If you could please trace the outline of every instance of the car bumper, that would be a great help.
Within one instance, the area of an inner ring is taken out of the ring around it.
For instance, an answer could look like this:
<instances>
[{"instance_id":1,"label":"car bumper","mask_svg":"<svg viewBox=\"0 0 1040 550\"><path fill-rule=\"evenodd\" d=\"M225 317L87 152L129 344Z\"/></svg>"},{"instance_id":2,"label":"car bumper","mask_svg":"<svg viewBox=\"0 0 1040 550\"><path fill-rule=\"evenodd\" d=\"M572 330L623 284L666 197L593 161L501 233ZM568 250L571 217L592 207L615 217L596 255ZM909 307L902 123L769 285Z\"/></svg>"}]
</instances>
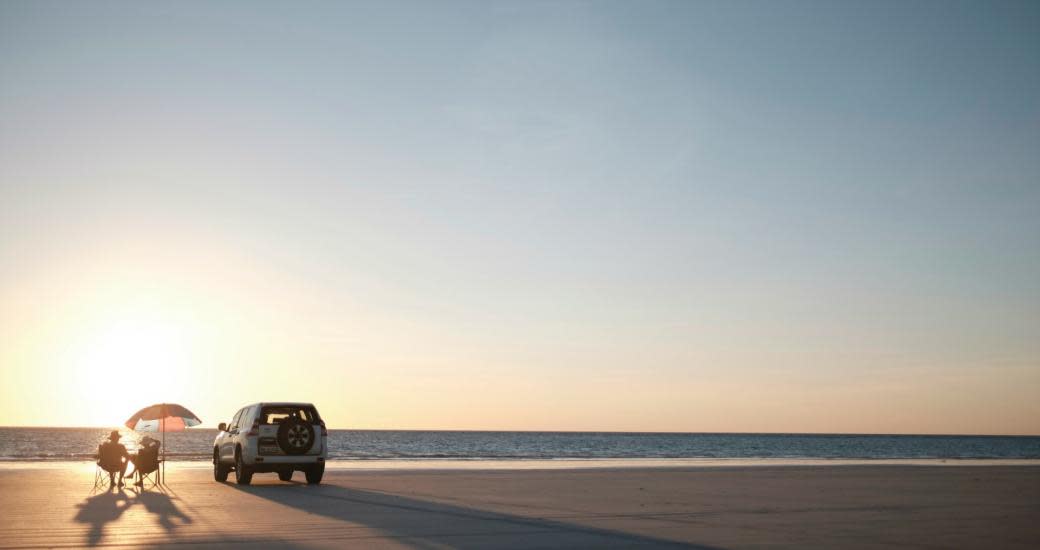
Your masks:
<instances>
[{"instance_id":1,"label":"car bumper","mask_svg":"<svg viewBox=\"0 0 1040 550\"><path fill-rule=\"evenodd\" d=\"M254 457L252 461L256 464L311 464L320 463L325 461L325 457L318 455L262 455Z\"/></svg>"},{"instance_id":2,"label":"car bumper","mask_svg":"<svg viewBox=\"0 0 1040 550\"><path fill-rule=\"evenodd\" d=\"M309 469L318 465L324 465L325 459L323 456L317 456L300 455L296 456L266 456L256 457L253 464L250 467L253 471L258 473L282 471L288 469L304 470Z\"/></svg>"}]
</instances>

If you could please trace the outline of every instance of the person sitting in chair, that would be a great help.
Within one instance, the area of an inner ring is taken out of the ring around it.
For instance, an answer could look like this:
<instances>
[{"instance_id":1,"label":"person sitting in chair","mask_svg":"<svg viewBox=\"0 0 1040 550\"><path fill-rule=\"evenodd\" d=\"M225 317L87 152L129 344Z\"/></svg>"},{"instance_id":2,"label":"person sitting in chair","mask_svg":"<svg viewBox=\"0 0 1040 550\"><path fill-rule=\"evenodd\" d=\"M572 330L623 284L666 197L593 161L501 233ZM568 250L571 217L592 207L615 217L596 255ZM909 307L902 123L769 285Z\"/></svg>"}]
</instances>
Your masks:
<instances>
[{"instance_id":1,"label":"person sitting in chair","mask_svg":"<svg viewBox=\"0 0 1040 550\"><path fill-rule=\"evenodd\" d=\"M123 479L130 457L124 445L119 443L120 436L118 430L113 430L110 434L109 441L103 443L99 446L97 463L101 468L109 473L111 486L115 486L115 473L119 473L118 487L124 486Z\"/></svg>"},{"instance_id":2,"label":"person sitting in chair","mask_svg":"<svg viewBox=\"0 0 1040 550\"><path fill-rule=\"evenodd\" d=\"M132 456L130 460L134 465L134 470L131 477L136 476L137 480L134 485L143 486L143 479L144 475L150 474L158 469L159 442L156 440L146 435L142 439L140 443L141 448L136 455Z\"/></svg>"}]
</instances>

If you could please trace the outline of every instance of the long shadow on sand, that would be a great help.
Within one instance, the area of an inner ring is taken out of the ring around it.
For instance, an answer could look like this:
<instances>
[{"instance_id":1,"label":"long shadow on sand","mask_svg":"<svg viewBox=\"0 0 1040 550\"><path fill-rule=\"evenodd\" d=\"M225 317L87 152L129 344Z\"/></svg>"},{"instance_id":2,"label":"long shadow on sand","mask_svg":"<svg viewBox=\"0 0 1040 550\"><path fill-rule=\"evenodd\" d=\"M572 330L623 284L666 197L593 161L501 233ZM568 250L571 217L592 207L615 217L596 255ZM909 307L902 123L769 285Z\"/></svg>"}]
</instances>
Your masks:
<instances>
[{"instance_id":1,"label":"long shadow on sand","mask_svg":"<svg viewBox=\"0 0 1040 550\"><path fill-rule=\"evenodd\" d=\"M87 535L86 545L97 546L103 537L105 526L109 523L116 521L132 503L127 494L124 490L120 489L97 494L86 499L82 504L78 505L78 511L74 519L77 523L90 523L90 530Z\"/></svg>"},{"instance_id":2,"label":"long shadow on sand","mask_svg":"<svg viewBox=\"0 0 1040 550\"><path fill-rule=\"evenodd\" d=\"M91 524L85 543L90 546L97 546L102 540L107 525L118 520L126 510L135 505L142 505L147 511L155 516L160 526L169 534L180 524L192 523L191 518L178 508L171 498L163 490L153 491L125 490L121 488L111 490L88 497L84 502L78 505L78 511L74 519L77 522Z\"/></svg>"},{"instance_id":3,"label":"long shadow on sand","mask_svg":"<svg viewBox=\"0 0 1040 550\"><path fill-rule=\"evenodd\" d=\"M134 503L143 505L147 512L153 514L156 518L160 526L167 532L171 532L179 525L188 524L192 523L192 519L177 507L171 498L164 492L142 491L134 498Z\"/></svg>"},{"instance_id":4,"label":"long shadow on sand","mask_svg":"<svg viewBox=\"0 0 1040 550\"><path fill-rule=\"evenodd\" d=\"M622 548L639 547L717 550L711 547L556 521L512 515L399 496L392 494L344 488L332 485L311 486L295 483L277 485L229 486L252 495L312 514L317 514L357 526L376 530L385 536L393 537L398 543L416 548L499 549L546 547L573 548ZM361 539L372 535L356 529L346 529L338 536L345 545L349 539ZM323 537L324 542L336 535Z\"/></svg>"}]
</instances>

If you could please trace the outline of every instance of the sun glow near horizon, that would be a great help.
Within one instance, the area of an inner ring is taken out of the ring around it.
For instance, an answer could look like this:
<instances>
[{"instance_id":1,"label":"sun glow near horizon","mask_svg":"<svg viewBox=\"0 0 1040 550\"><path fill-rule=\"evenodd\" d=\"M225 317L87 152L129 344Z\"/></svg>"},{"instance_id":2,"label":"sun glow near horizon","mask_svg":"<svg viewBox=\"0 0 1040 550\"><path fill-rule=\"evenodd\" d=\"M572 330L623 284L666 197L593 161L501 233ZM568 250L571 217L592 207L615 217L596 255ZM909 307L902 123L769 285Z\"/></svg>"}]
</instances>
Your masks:
<instances>
[{"instance_id":1,"label":"sun glow near horizon","mask_svg":"<svg viewBox=\"0 0 1040 550\"><path fill-rule=\"evenodd\" d=\"M35 366L23 370L12 389L29 391L28 408L21 422L45 419L63 425L118 426L135 411L148 404L188 394L197 373L194 358L198 342L192 340L190 324L178 319L155 296L140 295L128 287L120 294L107 289L78 288L74 282L53 296L49 306L21 312L21 331L16 331L22 362Z\"/></svg>"},{"instance_id":2,"label":"sun glow near horizon","mask_svg":"<svg viewBox=\"0 0 1040 550\"><path fill-rule=\"evenodd\" d=\"M991 400L1028 401L1029 383L1013 389L984 374L965 370L956 377L940 369L875 369L871 378L845 385L828 370L827 360L862 361L842 353L793 354L716 342L707 337L720 329L705 326L696 349L671 357L682 346L667 332L650 333L635 325L618 334L641 334L635 346L598 339L621 327L589 318L580 332L561 324L527 332L522 347L515 336L472 326L467 333L450 332L424 311L406 317L387 315L402 298L378 285L355 280L341 288L317 287L320 277L276 272L229 248L194 248L196 261L186 264L190 245L167 238L165 255L140 262L140 254L118 255L135 247L116 246L103 263L88 260L58 269L50 262L40 276L5 288L1 325L13 344L0 347L6 423L16 425L117 426L139 408L157 402L178 402L199 414L205 428L226 420L243 403L267 400L315 401L332 428L744 432L957 433L1036 433L1027 417L1014 424L1004 417L979 414ZM636 365L645 364L650 342L660 365L657 376L645 377ZM1037 374L1027 365L1000 366L1002 372L1027 380ZM588 343L560 341L556 331L589 337ZM934 381L923 391L914 380L921 375ZM874 400L883 395L889 402L880 408ZM69 280L59 273L79 273Z\"/></svg>"},{"instance_id":3,"label":"sun glow near horizon","mask_svg":"<svg viewBox=\"0 0 1040 550\"><path fill-rule=\"evenodd\" d=\"M182 395L192 379L186 343L178 327L147 317L123 316L108 320L73 341L64 360L71 362L76 387L94 402L89 409L99 425L107 425L144 405L162 401L164 395Z\"/></svg>"},{"instance_id":4,"label":"sun glow near horizon","mask_svg":"<svg viewBox=\"0 0 1040 550\"><path fill-rule=\"evenodd\" d=\"M220 318L219 302L209 293L218 289L199 286L199 277L213 276L214 269L201 270L149 254L146 246L129 246L126 238L109 244L105 262L92 261L82 252L66 258L63 270L48 270L8 288L1 294L6 304L0 322L12 343L0 349L0 361L18 367L5 369L5 401L17 404L7 416L10 423L31 425L118 426L141 407L162 401L195 403L211 394L208 375L214 363L213 337L226 320Z\"/></svg>"}]
</instances>

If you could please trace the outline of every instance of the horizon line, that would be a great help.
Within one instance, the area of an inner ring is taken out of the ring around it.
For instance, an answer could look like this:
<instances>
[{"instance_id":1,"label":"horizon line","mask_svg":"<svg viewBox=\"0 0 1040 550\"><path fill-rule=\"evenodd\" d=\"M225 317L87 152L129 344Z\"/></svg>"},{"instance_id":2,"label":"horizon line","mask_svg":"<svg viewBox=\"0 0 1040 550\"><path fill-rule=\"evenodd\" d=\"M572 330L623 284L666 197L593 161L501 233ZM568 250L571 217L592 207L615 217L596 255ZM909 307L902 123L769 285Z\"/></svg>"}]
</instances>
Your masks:
<instances>
[{"instance_id":1,"label":"horizon line","mask_svg":"<svg viewBox=\"0 0 1040 550\"><path fill-rule=\"evenodd\" d=\"M327 430L385 432L458 432L481 433L557 433L636 434L687 435L758 435L853 436L950 437L1040 437L1040 433L1021 434L977 433L928 433L838 432L809 432L753 431L747 432L731 431L664 431L652 430L644 431L622 430L545 430L473 429L425 429L403 428L349 428L327 427ZM0 425L0 429L86 429L109 430L113 426L70 426L28 425L16 426ZM202 430L216 430L217 427L196 426L179 431ZM120 429L126 425L119 424Z\"/></svg>"}]
</instances>

